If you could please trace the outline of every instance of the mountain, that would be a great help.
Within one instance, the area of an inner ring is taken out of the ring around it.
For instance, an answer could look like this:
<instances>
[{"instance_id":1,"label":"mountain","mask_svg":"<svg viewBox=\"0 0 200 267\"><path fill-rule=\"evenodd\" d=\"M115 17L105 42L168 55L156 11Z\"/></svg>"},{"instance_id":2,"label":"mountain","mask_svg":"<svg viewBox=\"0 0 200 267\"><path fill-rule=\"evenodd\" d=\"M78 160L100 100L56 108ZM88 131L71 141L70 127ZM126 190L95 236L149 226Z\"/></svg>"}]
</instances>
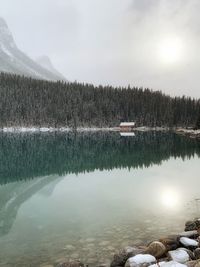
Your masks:
<instances>
[{"instance_id":1,"label":"mountain","mask_svg":"<svg viewBox=\"0 0 200 267\"><path fill-rule=\"evenodd\" d=\"M36 59L36 61L40 66L53 73L60 77L64 80L66 80L66 78L57 70L56 69L53 65L49 57L45 55L42 56Z\"/></svg>"},{"instance_id":2,"label":"mountain","mask_svg":"<svg viewBox=\"0 0 200 267\"><path fill-rule=\"evenodd\" d=\"M33 60L20 50L17 46L15 42L11 32L9 29L7 24L3 18L0 18L0 72L6 72L18 74L39 79L51 80L55 81L59 80L63 80L67 81L51 64L51 68L45 68L43 64L39 64Z\"/></svg>"}]
</instances>

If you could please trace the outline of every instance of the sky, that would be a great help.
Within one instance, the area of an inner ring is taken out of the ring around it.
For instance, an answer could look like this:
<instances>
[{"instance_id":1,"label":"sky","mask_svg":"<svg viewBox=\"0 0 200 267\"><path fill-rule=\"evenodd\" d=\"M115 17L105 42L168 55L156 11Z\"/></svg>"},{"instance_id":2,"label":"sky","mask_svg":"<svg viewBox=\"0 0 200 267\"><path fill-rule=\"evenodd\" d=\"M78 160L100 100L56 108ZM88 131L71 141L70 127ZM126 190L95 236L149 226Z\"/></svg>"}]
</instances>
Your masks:
<instances>
[{"instance_id":1,"label":"sky","mask_svg":"<svg viewBox=\"0 0 200 267\"><path fill-rule=\"evenodd\" d=\"M199 51L200 43L200 18L199 14L200 6L200 0L0 0L0 16L4 18L13 34L18 47L34 59L42 55L48 55L56 68L65 75L68 80L92 83L96 85L131 86L147 87L156 90L161 90L170 95L182 95L200 97L200 55Z\"/></svg>"}]
</instances>

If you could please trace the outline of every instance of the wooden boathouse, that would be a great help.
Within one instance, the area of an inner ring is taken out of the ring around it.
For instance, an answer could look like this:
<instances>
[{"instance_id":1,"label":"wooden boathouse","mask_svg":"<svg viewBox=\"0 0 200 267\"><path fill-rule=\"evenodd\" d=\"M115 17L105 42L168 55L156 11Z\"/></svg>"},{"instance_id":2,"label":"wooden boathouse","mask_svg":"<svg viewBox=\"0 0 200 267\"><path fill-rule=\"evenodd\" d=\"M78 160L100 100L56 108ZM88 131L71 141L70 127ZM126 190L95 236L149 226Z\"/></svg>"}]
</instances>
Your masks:
<instances>
[{"instance_id":1,"label":"wooden boathouse","mask_svg":"<svg viewBox=\"0 0 200 267\"><path fill-rule=\"evenodd\" d=\"M135 122L121 122L120 125L120 132L132 132L135 128Z\"/></svg>"}]
</instances>

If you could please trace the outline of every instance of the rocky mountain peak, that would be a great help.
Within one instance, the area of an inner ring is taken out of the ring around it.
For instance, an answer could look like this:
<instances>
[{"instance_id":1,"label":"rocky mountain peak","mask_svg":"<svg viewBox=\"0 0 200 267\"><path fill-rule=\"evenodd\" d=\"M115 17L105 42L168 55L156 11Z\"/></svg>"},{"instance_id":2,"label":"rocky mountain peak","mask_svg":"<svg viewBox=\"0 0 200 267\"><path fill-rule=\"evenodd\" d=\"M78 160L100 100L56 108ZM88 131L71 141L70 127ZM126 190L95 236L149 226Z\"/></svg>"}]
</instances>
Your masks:
<instances>
[{"instance_id":1,"label":"rocky mountain peak","mask_svg":"<svg viewBox=\"0 0 200 267\"><path fill-rule=\"evenodd\" d=\"M33 60L27 55L17 47L11 32L5 20L0 17L0 72L6 72L13 73L35 78L55 81L59 80L63 80L67 81L65 77L56 70L53 66L51 62L48 58L45 58L45 64L42 64L42 62L37 62Z\"/></svg>"},{"instance_id":2,"label":"rocky mountain peak","mask_svg":"<svg viewBox=\"0 0 200 267\"><path fill-rule=\"evenodd\" d=\"M3 18L0 17L0 45L3 45L7 47L16 47L11 31L10 31L6 22Z\"/></svg>"}]
</instances>

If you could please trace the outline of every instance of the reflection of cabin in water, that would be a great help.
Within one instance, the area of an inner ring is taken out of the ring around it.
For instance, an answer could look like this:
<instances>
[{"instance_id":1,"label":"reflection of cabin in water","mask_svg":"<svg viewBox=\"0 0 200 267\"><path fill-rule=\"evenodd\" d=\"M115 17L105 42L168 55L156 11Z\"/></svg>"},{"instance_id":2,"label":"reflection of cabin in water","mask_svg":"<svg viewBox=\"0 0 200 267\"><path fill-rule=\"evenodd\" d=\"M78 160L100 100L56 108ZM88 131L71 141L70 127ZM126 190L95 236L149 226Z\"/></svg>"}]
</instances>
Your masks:
<instances>
[{"instance_id":1,"label":"reflection of cabin in water","mask_svg":"<svg viewBox=\"0 0 200 267\"><path fill-rule=\"evenodd\" d=\"M135 122L121 122L120 125L120 131L123 132L132 132L135 128Z\"/></svg>"}]
</instances>

